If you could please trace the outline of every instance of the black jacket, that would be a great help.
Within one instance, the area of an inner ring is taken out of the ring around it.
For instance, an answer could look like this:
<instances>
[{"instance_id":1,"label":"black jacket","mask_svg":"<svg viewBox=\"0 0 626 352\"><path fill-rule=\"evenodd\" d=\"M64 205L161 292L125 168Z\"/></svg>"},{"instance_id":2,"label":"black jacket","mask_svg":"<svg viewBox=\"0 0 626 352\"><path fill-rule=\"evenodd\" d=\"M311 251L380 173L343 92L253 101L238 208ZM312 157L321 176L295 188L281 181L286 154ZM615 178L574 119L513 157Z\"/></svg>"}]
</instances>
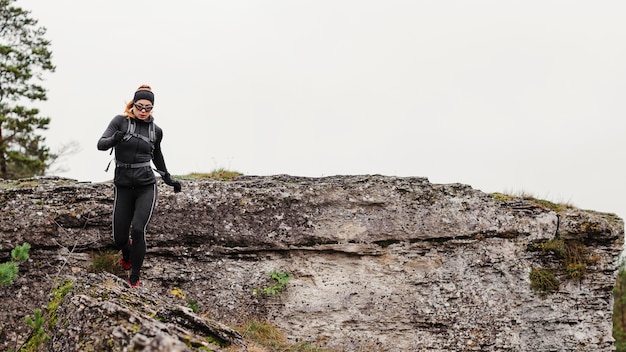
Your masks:
<instances>
[{"instance_id":1,"label":"black jacket","mask_svg":"<svg viewBox=\"0 0 626 352\"><path fill-rule=\"evenodd\" d=\"M152 161L157 169L165 174L168 174L161 149L160 145L163 137L163 130L155 124L155 129L156 139L153 152L150 143L140 138L134 137L127 140L122 140L116 145L115 136L116 130L124 134L127 132L129 118L122 115L117 115L112 119L107 128L98 142L97 147L100 150L107 150L115 146L115 158L117 162L128 164L134 164ZM156 179L151 166L136 168L120 167L116 166L115 171L114 182L116 186L125 187L134 187L143 186L155 183ZM149 124L154 123L151 115L146 121L135 119L136 124L135 133L149 138Z\"/></svg>"}]
</instances>

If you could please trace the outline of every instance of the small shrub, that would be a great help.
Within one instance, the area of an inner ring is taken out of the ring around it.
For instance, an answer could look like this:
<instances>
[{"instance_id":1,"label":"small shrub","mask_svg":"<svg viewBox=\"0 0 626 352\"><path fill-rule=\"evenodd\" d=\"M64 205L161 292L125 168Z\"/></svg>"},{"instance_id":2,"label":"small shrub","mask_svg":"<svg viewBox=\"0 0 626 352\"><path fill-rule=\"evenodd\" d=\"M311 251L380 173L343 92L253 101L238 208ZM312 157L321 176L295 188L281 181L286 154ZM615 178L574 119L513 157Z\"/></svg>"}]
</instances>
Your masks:
<instances>
[{"instance_id":1,"label":"small shrub","mask_svg":"<svg viewBox=\"0 0 626 352\"><path fill-rule=\"evenodd\" d=\"M583 244L574 240L553 239L553 240L534 245L534 248L540 250L545 254L553 254L561 263L561 269L567 273L568 278L575 280L581 280L586 272L587 265L596 263L599 259L598 255L590 256L587 247Z\"/></svg>"},{"instance_id":2,"label":"small shrub","mask_svg":"<svg viewBox=\"0 0 626 352\"><path fill-rule=\"evenodd\" d=\"M199 307L196 300L192 299L187 300L188 306L194 313L197 313L199 311Z\"/></svg>"},{"instance_id":3,"label":"small shrub","mask_svg":"<svg viewBox=\"0 0 626 352\"><path fill-rule=\"evenodd\" d=\"M563 239L556 239L549 241L540 243L535 246L537 249L541 250L543 254L551 254L555 255L557 259L565 259L567 256L567 250L565 242Z\"/></svg>"},{"instance_id":4,"label":"small shrub","mask_svg":"<svg viewBox=\"0 0 626 352\"><path fill-rule=\"evenodd\" d=\"M41 309L35 309L34 312L33 318L27 316L25 319L27 324L31 327L32 331L30 339L27 341L25 351L36 351L43 343L49 339L49 337L46 333L44 327L45 320L42 314Z\"/></svg>"},{"instance_id":5,"label":"small shrub","mask_svg":"<svg viewBox=\"0 0 626 352\"><path fill-rule=\"evenodd\" d=\"M18 267L16 263L11 261L11 262L0 263L0 285L11 285L17 276L18 272Z\"/></svg>"},{"instance_id":6,"label":"small shrub","mask_svg":"<svg viewBox=\"0 0 626 352\"><path fill-rule=\"evenodd\" d=\"M532 267L529 276L531 289L534 291L538 291L542 293L552 293L558 291L560 285L558 280L553 273L549 270L545 269Z\"/></svg>"},{"instance_id":7,"label":"small shrub","mask_svg":"<svg viewBox=\"0 0 626 352\"><path fill-rule=\"evenodd\" d=\"M565 264L567 272L569 278L573 280L581 280L584 276L587 270L587 265L594 263L594 259L589 254L587 247L581 243L575 241L571 241L566 243L567 254L565 258Z\"/></svg>"},{"instance_id":8,"label":"small shrub","mask_svg":"<svg viewBox=\"0 0 626 352\"><path fill-rule=\"evenodd\" d=\"M118 251L103 251L99 252L92 252L90 255L91 259L91 263L87 270L91 273L98 273L107 272L111 273L115 275L119 275L123 273L123 270L120 265L119 262L120 259Z\"/></svg>"},{"instance_id":9,"label":"small shrub","mask_svg":"<svg viewBox=\"0 0 626 352\"><path fill-rule=\"evenodd\" d=\"M31 247L29 243L25 243L21 246L16 246L11 252L12 261L0 263L0 285L11 285L14 281L17 276L18 272L18 266L19 262L26 261L29 257L29 251Z\"/></svg>"},{"instance_id":10,"label":"small shrub","mask_svg":"<svg viewBox=\"0 0 626 352\"><path fill-rule=\"evenodd\" d=\"M582 263L572 263L567 265L566 269L568 277L573 280L581 280L585 273L587 268L586 264Z\"/></svg>"},{"instance_id":11,"label":"small shrub","mask_svg":"<svg viewBox=\"0 0 626 352\"><path fill-rule=\"evenodd\" d=\"M29 258L29 251L31 247L29 243L25 243L21 246L17 246L11 251L11 255L14 261L20 262L25 261Z\"/></svg>"},{"instance_id":12,"label":"small shrub","mask_svg":"<svg viewBox=\"0 0 626 352\"><path fill-rule=\"evenodd\" d=\"M270 295L277 295L285 289L286 285L290 279L290 272L285 272L279 273L275 271L271 271L269 274L271 279L273 283L271 286L261 289L257 288L253 290L253 295L261 295L265 296Z\"/></svg>"}]
</instances>

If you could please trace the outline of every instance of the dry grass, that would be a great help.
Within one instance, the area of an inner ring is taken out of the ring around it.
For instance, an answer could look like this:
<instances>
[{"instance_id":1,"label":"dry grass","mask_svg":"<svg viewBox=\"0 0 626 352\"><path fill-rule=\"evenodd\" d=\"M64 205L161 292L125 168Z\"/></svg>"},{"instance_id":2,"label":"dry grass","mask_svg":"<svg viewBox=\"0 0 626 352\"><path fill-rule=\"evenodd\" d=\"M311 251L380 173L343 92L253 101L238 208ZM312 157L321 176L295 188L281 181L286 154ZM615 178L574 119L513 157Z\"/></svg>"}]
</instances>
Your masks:
<instances>
[{"instance_id":1,"label":"dry grass","mask_svg":"<svg viewBox=\"0 0 626 352\"><path fill-rule=\"evenodd\" d=\"M303 352L307 351L330 352L330 350L325 350L316 348L307 343L294 344L287 341L287 340L283 333L267 321L262 321L254 319L247 322L242 326L237 329L246 340L250 342L248 348L249 352L277 352L281 351L288 352Z\"/></svg>"},{"instance_id":2,"label":"dry grass","mask_svg":"<svg viewBox=\"0 0 626 352\"><path fill-rule=\"evenodd\" d=\"M248 345L247 348L249 352L346 352L349 350L323 348L313 346L310 342L292 343L288 341L283 333L270 322L256 319L251 319L235 329L241 333ZM383 350L377 344L373 343L355 350L350 350L350 352L382 352ZM234 352L238 351L237 346L231 346L225 349L226 352Z\"/></svg>"},{"instance_id":3,"label":"dry grass","mask_svg":"<svg viewBox=\"0 0 626 352\"><path fill-rule=\"evenodd\" d=\"M119 276L124 274L124 270L122 268L119 263L120 257L119 251L111 250L103 250L105 251L94 252L90 253L91 263L87 270L92 273L108 272L115 275Z\"/></svg>"},{"instance_id":4,"label":"dry grass","mask_svg":"<svg viewBox=\"0 0 626 352\"><path fill-rule=\"evenodd\" d=\"M497 201L503 202L507 201L511 201L519 198L525 200L529 201L533 203L538 207L557 212L563 211L567 209L575 208L575 206L568 201L561 201L555 202L539 198L535 196L530 193L523 191L519 191L517 192L507 192L501 193L497 192L492 194L493 198Z\"/></svg>"},{"instance_id":5,"label":"dry grass","mask_svg":"<svg viewBox=\"0 0 626 352\"><path fill-rule=\"evenodd\" d=\"M211 179L221 181L229 181L243 174L236 171L232 171L221 168L213 171L209 173L191 173L184 177L199 179Z\"/></svg>"}]
</instances>

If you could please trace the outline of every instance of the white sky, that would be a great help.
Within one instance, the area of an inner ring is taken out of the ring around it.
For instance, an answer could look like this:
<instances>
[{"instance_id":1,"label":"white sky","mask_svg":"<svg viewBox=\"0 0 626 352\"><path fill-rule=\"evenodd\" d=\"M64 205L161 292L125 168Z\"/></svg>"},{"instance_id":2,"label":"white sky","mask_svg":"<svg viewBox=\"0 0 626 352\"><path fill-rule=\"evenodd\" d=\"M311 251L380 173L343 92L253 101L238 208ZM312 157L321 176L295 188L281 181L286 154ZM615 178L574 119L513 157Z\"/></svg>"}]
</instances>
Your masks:
<instances>
[{"instance_id":1,"label":"white sky","mask_svg":"<svg viewBox=\"0 0 626 352\"><path fill-rule=\"evenodd\" d=\"M82 149L65 160L63 176L93 183L111 179L113 174L103 172L111 156L96 149L96 143L112 117L121 112L139 84L150 84L155 92L155 119L164 130L163 150L170 173L179 175L225 168L251 175L285 174L316 177L335 175L375 174L426 177L433 183L463 183L486 192L529 193L541 198L626 216L625 119L623 107L626 95L626 1L513 0L407 0L223 1L19 0L14 4L30 12L48 32L57 72L44 76L49 100L38 105L43 115L53 118L46 139L53 151L65 142L77 142Z\"/></svg>"}]
</instances>

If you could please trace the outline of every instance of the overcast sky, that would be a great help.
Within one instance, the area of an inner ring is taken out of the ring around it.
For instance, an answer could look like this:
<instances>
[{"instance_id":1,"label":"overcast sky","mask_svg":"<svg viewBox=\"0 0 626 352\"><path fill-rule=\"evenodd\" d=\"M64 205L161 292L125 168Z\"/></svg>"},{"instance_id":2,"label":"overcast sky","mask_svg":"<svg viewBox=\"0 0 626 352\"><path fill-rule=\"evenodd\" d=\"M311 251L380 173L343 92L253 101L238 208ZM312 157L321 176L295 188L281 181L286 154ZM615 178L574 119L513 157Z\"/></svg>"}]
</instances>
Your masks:
<instances>
[{"instance_id":1,"label":"overcast sky","mask_svg":"<svg viewBox=\"0 0 626 352\"><path fill-rule=\"evenodd\" d=\"M96 150L96 144L112 117L121 112L139 84L150 84L155 94L155 120L165 130L162 146L169 171L176 175L226 168L250 175L286 174L312 177L365 174L426 177L433 183L463 183L486 192L529 193L544 199L626 216L625 119L626 71L626 1L526 0L522 1L434 0L224 1L18 0L15 4L30 12L46 29L57 71L44 77L49 100L39 105L42 115L52 117L46 143L54 150L68 141L77 143L82 149L65 160L62 176L95 183L112 179L113 172L104 173L110 154Z\"/></svg>"}]
</instances>

